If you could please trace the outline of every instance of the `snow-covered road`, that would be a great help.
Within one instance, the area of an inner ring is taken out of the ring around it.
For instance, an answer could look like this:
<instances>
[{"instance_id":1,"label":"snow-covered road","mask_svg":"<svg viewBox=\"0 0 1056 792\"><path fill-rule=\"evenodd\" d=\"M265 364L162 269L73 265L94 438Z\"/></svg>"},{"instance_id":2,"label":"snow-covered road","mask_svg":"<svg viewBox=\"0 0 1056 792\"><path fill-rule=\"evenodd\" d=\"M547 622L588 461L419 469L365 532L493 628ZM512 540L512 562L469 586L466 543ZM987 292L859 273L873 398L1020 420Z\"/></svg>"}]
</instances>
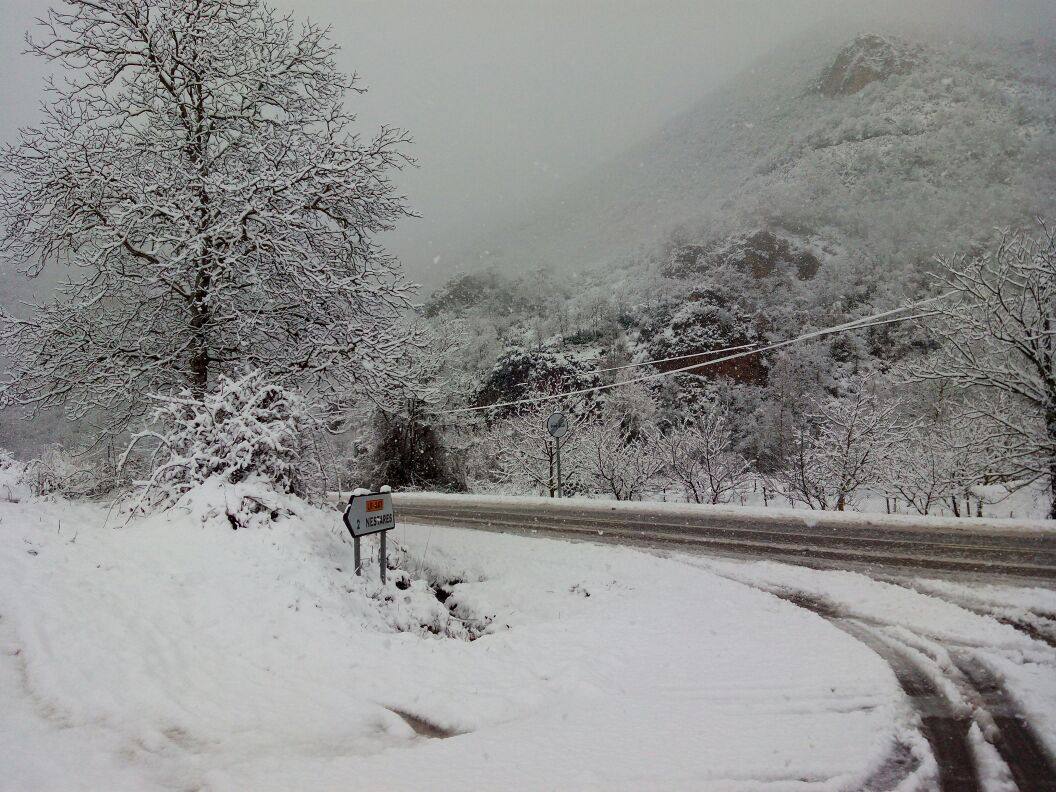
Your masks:
<instances>
[{"instance_id":1,"label":"snow-covered road","mask_svg":"<svg viewBox=\"0 0 1056 792\"><path fill-rule=\"evenodd\" d=\"M814 570L766 562L737 562L684 555L680 560L773 593L823 617L873 649L892 667L921 717L922 729L939 760L941 790L1052 790L1056 785L1056 590L959 583L939 580L904 578L877 580L858 573Z\"/></svg>"},{"instance_id":2,"label":"snow-covered road","mask_svg":"<svg viewBox=\"0 0 1056 792\"><path fill-rule=\"evenodd\" d=\"M983 604L1038 614L1056 604L1045 589L928 592L810 570L684 556L663 558L624 548L408 524L395 532L403 573L394 572L387 587L350 575L351 550L333 513L297 506L298 514L269 529L232 532L221 519L174 512L124 526L98 506L29 502L0 506L0 789L136 789L577 789L833 790L934 788L940 777L919 717L891 667L867 645L820 614L788 600L790 591L810 596L922 653L970 646L1040 724L1053 710L1053 649L994 618L942 601L935 594L982 598ZM979 739L988 779L1001 785L1003 770Z\"/></svg>"}]
</instances>

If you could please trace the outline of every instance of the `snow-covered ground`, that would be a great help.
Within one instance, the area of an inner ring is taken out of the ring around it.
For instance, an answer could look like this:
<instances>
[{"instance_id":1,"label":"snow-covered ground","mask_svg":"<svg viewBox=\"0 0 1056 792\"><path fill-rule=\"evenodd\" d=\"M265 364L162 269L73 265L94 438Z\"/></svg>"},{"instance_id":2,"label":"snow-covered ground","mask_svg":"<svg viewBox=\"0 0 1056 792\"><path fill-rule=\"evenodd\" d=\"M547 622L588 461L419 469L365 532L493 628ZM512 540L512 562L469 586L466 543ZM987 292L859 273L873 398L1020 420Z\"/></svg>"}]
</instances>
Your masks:
<instances>
[{"instance_id":1,"label":"snow-covered ground","mask_svg":"<svg viewBox=\"0 0 1056 792\"><path fill-rule=\"evenodd\" d=\"M974 488L974 495L983 497L982 516L989 520L1000 520L1003 527L1008 519L1022 524L1048 522L1047 530L1052 530L1053 522L1048 520L1049 494L1047 481L1038 481L1011 491L1000 485ZM735 512L747 509L775 509L781 511L797 511L824 515L825 512L816 511L779 493L768 491L765 499L763 482L753 480L722 506ZM865 489L853 501L848 511L833 515L839 519L851 514L874 515L906 520L917 520L922 516L906 502L893 499L873 490ZM927 515L931 524L939 525L934 518L945 518L943 525L954 527L957 520L972 519L955 515L948 502L938 502L932 506ZM678 489L651 491L642 501L651 505L657 503L686 504L686 495ZM519 497L526 494L513 487L500 487L482 490L481 495L487 497ZM973 497L971 507L973 516L979 502ZM607 500L606 496L589 496L581 496L596 500ZM548 494L540 490L532 493L543 498ZM964 515L964 505L962 501L958 506Z\"/></svg>"},{"instance_id":2,"label":"snow-covered ground","mask_svg":"<svg viewBox=\"0 0 1056 792\"><path fill-rule=\"evenodd\" d=\"M997 678L1018 713L1026 717L1051 757L1056 757L1056 647L1030 637L1030 630L1046 635L1051 645L1056 638L1056 589L1035 587L1021 587L927 579L876 580L856 572L824 571L765 561L743 562L683 555L674 557L695 568L702 568L783 595L804 595L839 615L864 622L888 640L912 654L943 690L967 711L976 711L976 721L985 726L989 718L969 685L967 692L956 684L962 677L951 654L980 662Z\"/></svg>"},{"instance_id":3,"label":"snow-covered ground","mask_svg":"<svg viewBox=\"0 0 1056 792\"><path fill-rule=\"evenodd\" d=\"M1023 520L1043 520L1048 517L1049 499L1048 482L1043 480L1023 486L1011 491L1001 485L981 486L973 488L971 514L979 506L977 498L982 498L982 514L985 518ZM854 499L853 511L870 514L899 514L911 517L920 517L918 511L904 501L886 497L883 493L866 488ZM734 502L744 506L775 506L779 508L807 508L799 504L791 503L787 496L770 494L768 502L764 503L761 482L756 482L737 495ZM948 501L941 501L932 505L928 516L957 519ZM962 497L959 507L963 515L966 509Z\"/></svg>"},{"instance_id":4,"label":"snow-covered ground","mask_svg":"<svg viewBox=\"0 0 1056 792\"><path fill-rule=\"evenodd\" d=\"M0 788L9 790L288 789L701 789L746 790L859 789L900 746L918 754L917 782L935 769L892 672L875 654L819 617L712 569L625 549L442 528L403 526L394 533L402 566L381 589L373 564L363 580L351 575L351 551L336 514L289 503L298 513L269 528L232 531L221 515L202 520L202 507L129 523L98 505L24 501L0 504ZM433 589L442 585L450 594L442 605Z\"/></svg>"}]
</instances>

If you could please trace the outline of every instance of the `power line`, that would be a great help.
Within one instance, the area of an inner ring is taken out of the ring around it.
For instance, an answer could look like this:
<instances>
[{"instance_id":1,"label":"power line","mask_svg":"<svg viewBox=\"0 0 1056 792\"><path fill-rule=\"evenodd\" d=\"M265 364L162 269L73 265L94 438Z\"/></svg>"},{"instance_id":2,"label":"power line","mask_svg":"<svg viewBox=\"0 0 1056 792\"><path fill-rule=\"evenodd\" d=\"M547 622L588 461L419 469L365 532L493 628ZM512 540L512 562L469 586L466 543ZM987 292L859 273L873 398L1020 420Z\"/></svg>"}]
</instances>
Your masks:
<instances>
[{"instance_id":1,"label":"power line","mask_svg":"<svg viewBox=\"0 0 1056 792\"><path fill-rule=\"evenodd\" d=\"M593 375L668 362L695 358L703 356L744 350L757 346L756 342L743 345L709 350L683 355L662 359L639 362L601 369L584 370L576 373ZM517 383L514 387L529 385L529 381Z\"/></svg>"},{"instance_id":2,"label":"power line","mask_svg":"<svg viewBox=\"0 0 1056 792\"><path fill-rule=\"evenodd\" d=\"M739 351L749 349L758 346L757 342L743 345L709 350L661 359L633 363L607 368L588 371L583 373L592 374L598 374L651 365L682 360L715 354Z\"/></svg>"},{"instance_id":3,"label":"power line","mask_svg":"<svg viewBox=\"0 0 1056 792\"><path fill-rule=\"evenodd\" d=\"M878 313L867 317L804 334L792 339L694 364L664 372L659 372L623 381L555 394L532 397L502 403L472 407L466 407L440 411L440 415L477 412L533 403L558 400L638 383L657 380L661 378L691 371L792 345L807 340L831 334L915 319L933 315L929 312L893 319L887 318L904 311L911 310L947 297L956 292L950 292L899 308ZM878 318L886 321L872 322Z\"/></svg>"}]
</instances>

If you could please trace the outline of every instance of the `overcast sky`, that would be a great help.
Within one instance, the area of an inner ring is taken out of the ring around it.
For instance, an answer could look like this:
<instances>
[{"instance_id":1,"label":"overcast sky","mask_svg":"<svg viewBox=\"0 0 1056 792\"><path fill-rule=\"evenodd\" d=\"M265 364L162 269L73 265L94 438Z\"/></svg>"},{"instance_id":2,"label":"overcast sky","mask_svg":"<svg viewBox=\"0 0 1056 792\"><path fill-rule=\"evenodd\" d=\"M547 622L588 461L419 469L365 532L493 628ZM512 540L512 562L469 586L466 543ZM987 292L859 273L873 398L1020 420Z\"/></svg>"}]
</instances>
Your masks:
<instances>
[{"instance_id":1,"label":"overcast sky","mask_svg":"<svg viewBox=\"0 0 1056 792\"><path fill-rule=\"evenodd\" d=\"M420 167L402 177L400 183L421 219L407 221L388 241L413 276L431 284L456 263L432 260L528 209L533 203L660 127L665 121L774 46L837 15L865 14L850 0L507 0L284 0L277 5L333 27L333 37L342 47L341 66L360 74L370 93L351 101L366 131L382 123L404 127L413 134ZM0 0L0 136L10 141L19 125L32 121L40 94L41 64L21 53L21 37L44 7L46 0ZM1024 17L1052 12L1056 3L1013 0L932 0L928 19L979 25L980 14ZM918 15L922 0L874 0L867 5L904 18Z\"/></svg>"}]
</instances>

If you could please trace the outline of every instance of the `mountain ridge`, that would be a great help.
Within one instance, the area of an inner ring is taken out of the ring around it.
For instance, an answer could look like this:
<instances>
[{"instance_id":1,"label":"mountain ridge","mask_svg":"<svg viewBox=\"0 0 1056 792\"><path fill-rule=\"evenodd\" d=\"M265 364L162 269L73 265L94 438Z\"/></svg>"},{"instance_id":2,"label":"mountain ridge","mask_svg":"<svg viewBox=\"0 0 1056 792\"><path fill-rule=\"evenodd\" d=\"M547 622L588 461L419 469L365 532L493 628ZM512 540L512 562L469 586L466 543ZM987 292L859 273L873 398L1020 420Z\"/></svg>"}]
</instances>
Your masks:
<instances>
[{"instance_id":1,"label":"mountain ridge","mask_svg":"<svg viewBox=\"0 0 1056 792\"><path fill-rule=\"evenodd\" d=\"M475 252L461 257L465 268L493 267L508 271L540 266L580 269L644 255L671 236L711 240L755 226L808 224L814 232L823 224L801 209L812 197L809 180L847 180L842 196L833 196L832 183L826 187L844 242L859 237L870 243L904 225L907 217L884 218L872 232L839 207L854 202L876 214L899 215L898 206L910 207L905 216L939 213L947 223L970 214L971 222L952 223L951 233L933 235L918 227L912 244L868 244L864 246L876 256L930 256L964 246L964 226L978 227L982 217L992 218L991 227L1018 223L1053 210L1051 158L1054 153L1056 48L1048 39L967 49L965 45L939 45L901 40L914 52L913 63L846 95L827 96L817 87L846 50L832 35L825 46L800 44L752 67L669 122L662 130L589 178L541 203L539 211L527 220L495 232L474 245ZM938 191L975 195L965 210L942 198ZM889 194L865 180L887 173ZM879 162L886 154L902 161ZM787 187L796 195L780 195Z\"/></svg>"}]
</instances>

